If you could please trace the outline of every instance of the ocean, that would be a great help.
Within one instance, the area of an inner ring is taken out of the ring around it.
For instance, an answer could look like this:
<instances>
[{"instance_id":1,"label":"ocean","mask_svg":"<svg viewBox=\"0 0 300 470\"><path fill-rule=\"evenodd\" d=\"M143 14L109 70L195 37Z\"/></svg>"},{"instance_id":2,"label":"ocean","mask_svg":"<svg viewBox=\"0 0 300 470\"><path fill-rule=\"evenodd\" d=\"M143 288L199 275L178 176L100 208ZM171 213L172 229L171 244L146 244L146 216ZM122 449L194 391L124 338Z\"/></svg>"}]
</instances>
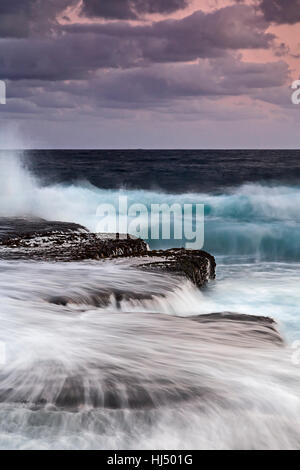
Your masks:
<instances>
[{"instance_id":1,"label":"ocean","mask_svg":"<svg viewBox=\"0 0 300 470\"><path fill-rule=\"evenodd\" d=\"M147 207L157 203L205 204L205 236L204 249L216 257L217 278L200 291L188 280L174 281L156 273L141 273L116 262L53 263L22 261L0 261L0 339L6 346L6 362L0 368L0 448L37 449L292 449L300 447L300 364L294 358L300 335L300 151L213 151L158 150L80 151L4 151L0 153L0 217L39 217L54 221L76 222L95 232L97 226L97 207L102 203L115 204L120 195L127 195L129 203L142 203ZM245 340L238 328L235 332L195 324L190 318L219 311L270 317L276 321L286 346L279 348ZM136 294L117 305L113 294L108 304L102 305L97 296L103 288L108 292L118 289ZM182 247L181 240L148 240L151 248ZM60 295L68 296L67 305L58 305L50 300Z\"/></svg>"}]
</instances>

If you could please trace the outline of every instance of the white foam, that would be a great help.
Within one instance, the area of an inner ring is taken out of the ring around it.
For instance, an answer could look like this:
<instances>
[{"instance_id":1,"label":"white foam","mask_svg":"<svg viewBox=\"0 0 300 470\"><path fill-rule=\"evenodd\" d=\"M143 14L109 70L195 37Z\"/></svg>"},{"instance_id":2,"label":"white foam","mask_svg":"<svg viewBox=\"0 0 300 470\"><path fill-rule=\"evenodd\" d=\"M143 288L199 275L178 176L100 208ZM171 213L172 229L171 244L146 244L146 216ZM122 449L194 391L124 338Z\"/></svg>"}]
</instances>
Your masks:
<instances>
[{"instance_id":1,"label":"white foam","mask_svg":"<svg viewBox=\"0 0 300 470\"><path fill-rule=\"evenodd\" d=\"M233 306L228 294L236 296L245 283L234 279L230 285L229 279L217 292L215 301L209 292L200 292L188 282L183 286L156 274L131 271L113 264L85 263L60 264L12 263L1 262L0 293L1 304L0 317L1 325L0 338L6 345L7 362L0 370L1 383L0 426L0 448L36 449L75 448L130 449L134 448L187 449L195 448L218 449L277 449L297 448L300 436L297 418L300 411L300 368L292 364L290 348L264 347L264 336L246 340L234 326L225 330L214 325L210 327L170 315L180 312L184 315L203 313L211 308ZM107 287L126 291L134 288L139 293L154 292L152 300L122 302L119 311L112 301L108 307L96 308L92 305L92 297ZM57 408L53 404L64 386L66 378L82 378L85 396L82 407L75 412ZM155 402L157 409L134 409L126 407L127 389L133 378ZM123 408L115 409L89 406L89 396L104 392L108 380L115 380L115 386ZM255 285L251 284L246 296L242 288L235 306L246 305L254 307ZM60 295L71 299L68 305L51 304L51 297ZM261 286L260 296L266 286L261 270L261 279L257 279L256 287ZM36 406L40 397L47 401L47 405ZM156 386L160 390L159 398L155 394ZM162 292L168 295L165 299L159 296ZM259 314L266 313L257 308Z\"/></svg>"}]
</instances>

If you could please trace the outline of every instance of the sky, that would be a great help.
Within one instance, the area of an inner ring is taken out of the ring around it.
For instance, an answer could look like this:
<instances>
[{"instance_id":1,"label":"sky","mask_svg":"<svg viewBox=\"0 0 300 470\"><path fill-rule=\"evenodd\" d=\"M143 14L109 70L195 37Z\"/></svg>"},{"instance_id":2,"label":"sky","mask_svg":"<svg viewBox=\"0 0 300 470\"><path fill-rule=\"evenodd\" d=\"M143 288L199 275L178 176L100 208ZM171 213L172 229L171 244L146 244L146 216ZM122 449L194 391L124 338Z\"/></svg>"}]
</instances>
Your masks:
<instances>
[{"instance_id":1,"label":"sky","mask_svg":"<svg viewBox=\"0 0 300 470\"><path fill-rule=\"evenodd\" d=\"M6 105L0 105L0 148L182 148L300 148L300 105L291 104L292 83L300 77L300 0L0 0L0 79L6 82L7 96Z\"/></svg>"}]
</instances>

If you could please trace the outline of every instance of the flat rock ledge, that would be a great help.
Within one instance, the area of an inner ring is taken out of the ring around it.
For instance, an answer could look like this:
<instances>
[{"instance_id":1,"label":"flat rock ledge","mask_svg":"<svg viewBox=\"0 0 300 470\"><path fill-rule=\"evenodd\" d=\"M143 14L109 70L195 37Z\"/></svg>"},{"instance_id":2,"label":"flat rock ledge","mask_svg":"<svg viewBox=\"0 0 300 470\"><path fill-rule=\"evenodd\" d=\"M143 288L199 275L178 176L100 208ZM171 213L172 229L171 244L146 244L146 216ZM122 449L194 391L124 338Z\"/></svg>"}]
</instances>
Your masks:
<instances>
[{"instance_id":1,"label":"flat rock ledge","mask_svg":"<svg viewBox=\"0 0 300 470\"><path fill-rule=\"evenodd\" d=\"M129 235L91 233L83 226L76 224L57 222L51 222L41 219L15 218L17 219L0 218L0 259L11 260L56 261L64 262L121 258L125 258L128 265L144 270L149 270L157 272L166 272L185 277L201 288L208 281L215 278L215 269L216 265L214 257L202 250L188 250L184 249L158 250L150 251L149 247L146 242Z\"/></svg>"},{"instance_id":2,"label":"flat rock ledge","mask_svg":"<svg viewBox=\"0 0 300 470\"><path fill-rule=\"evenodd\" d=\"M135 264L139 267L145 270L150 271L166 272L185 277L201 288L207 281L215 279L216 262L214 257L208 253L202 250L187 250L183 248L181 249L159 250L150 251L140 257Z\"/></svg>"},{"instance_id":3,"label":"flat rock ledge","mask_svg":"<svg viewBox=\"0 0 300 470\"><path fill-rule=\"evenodd\" d=\"M222 333L221 338L216 335L213 340L217 341L221 339L222 344L226 343L226 339L231 345L233 342L233 337L236 347L239 343L241 347L248 347L253 348L264 347L269 345L278 346L283 346L285 342L278 329L278 325L273 318L263 316L242 314L231 312L223 312L219 313L214 313L190 317L191 320L205 326L217 326ZM215 328L213 332L217 332Z\"/></svg>"},{"instance_id":4,"label":"flat rock ledge","mask_svg":"<svg viewBox=\"0 0 300 470\"><path fill-rule=\"evenodd\" d=\"M135 318L135 322L121 321L117 325L117 335L121 340L122 352L129 362L129 367L124 367L123 355L104 355L103 360L88 362L88 370L84 367L78 369L75 374L59 357L52 361L40 360L29 364L29 368L23 368L12 371L15 387L7 387L10 377L0 369L0 403L17 404L35 411L46 408L71 412L79 412L84 407L101 409L130 410L161 409L165 406L193 403L198 399L202 406L223 406L225 411L231 408L228 390L224 385L229 375L238 367L239 373L243 376L242 366L251 364L250 370L255 367L255 361L259 361L263 357L270 357L286 345L276 328L275 322L270 318L237 314L227 312L195 317L180 317L156 313L132 312L127 314ZM177 375L168 375L168 364L163 361L158 363L155 353L151 368L148 355L140 347L153 341L153 334L161 352L168 350L169 354L170 368ZM199 360L198 383L194 374L185 375L184 364ZM174 369L174 361L177 356L172 357L172 348L176 343L186 345L180 351L182 359ZM130 367L137 359L143 373L137 375L135 367ZM139 337L139 342L128 342L128 334ZM35 386L37 377L44 381L40 387ZM209 364L214 364L215 369L210 369ZM151 328L144 327L150 321ZM202 350L203 359L198 360ZM206 371L215 370L215 375Z\"/></svg>"}]
</instances>

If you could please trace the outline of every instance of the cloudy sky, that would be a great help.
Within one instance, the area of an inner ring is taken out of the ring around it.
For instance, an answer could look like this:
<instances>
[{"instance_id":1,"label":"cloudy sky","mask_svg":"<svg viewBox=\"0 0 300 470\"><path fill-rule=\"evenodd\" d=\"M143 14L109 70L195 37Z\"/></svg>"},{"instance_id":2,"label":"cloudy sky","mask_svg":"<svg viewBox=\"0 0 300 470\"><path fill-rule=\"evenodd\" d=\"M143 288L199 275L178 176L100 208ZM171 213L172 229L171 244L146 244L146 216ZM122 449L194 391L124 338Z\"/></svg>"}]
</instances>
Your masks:
<instances>
[{"instance_id":1,"label":"cloudy sky","mask_svg":"<svg viewBox=\"0 0 300 470\"><path fill-rule=\"evenodd\" d=\"M7 105L0 105L0 147L16 146L15 135L24 147L43 148L300 148L300 107L291 103L291 83L300 77L300 0L0 0L0 79L5 80L7 87Z\"/></svg>"}]
</instances>

